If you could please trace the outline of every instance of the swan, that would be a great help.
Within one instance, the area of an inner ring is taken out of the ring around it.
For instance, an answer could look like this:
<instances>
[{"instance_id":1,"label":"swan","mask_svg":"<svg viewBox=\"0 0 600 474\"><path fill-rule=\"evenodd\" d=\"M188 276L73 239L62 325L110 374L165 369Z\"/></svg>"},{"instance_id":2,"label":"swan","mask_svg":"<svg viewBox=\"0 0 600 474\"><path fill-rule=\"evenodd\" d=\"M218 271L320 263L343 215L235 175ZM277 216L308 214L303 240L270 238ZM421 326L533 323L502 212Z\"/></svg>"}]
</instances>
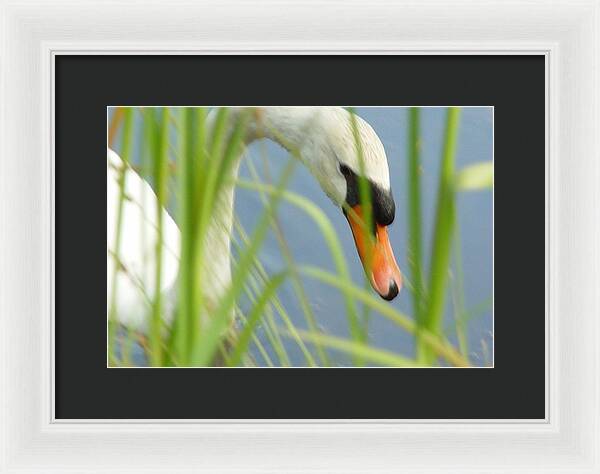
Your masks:
<instances>
[{"instance_id":1,"label":"swan","mask_svg":"<svg viewBox=\"0 0 600 474\"><path fill-rule=\"evenodd\" d=\"M316 179L325 193L342 211L349 223L359 256L373 289L384 299L392 300L402 288L402 277L390 245L387 227L394 221L395 205L390 185L388 163L383 144L371 126L357 115L353 126L349 110L339 107L254 107L229 109L231 120L247 108L251 118L244 141L245 146L260 138L270 139L285 147L298 150L300 161ZM131 329L145 332L151 303L154 298L155 252L157 241L157 212L160 205L152 187L108 147L107 155L107 309L114 302L118 322ZM219 190L216 210L207 230L205 245L209 246L211 258L204 259L203 290L208 301L218 301L231 280L230 244L233 224L234 184ZM166 209L162 208L163 232L163 255L160 291L165 302L164 319L168 325L172 320L175 304L179 262L180 232L177 225ZM360 221L359 172L361 167L371 190L374 244L368 244L364 226ZM115 257L117 242L115 233L119 203L119 177L124 169L124 195L118 263ZM362 167L356 150L356 131L360 139L363 157ZM242 152L231 170L231 178L236 179ZM209 114L207 124L213 123L217 112L214 108Z\"/></svg>"}]
</instances>

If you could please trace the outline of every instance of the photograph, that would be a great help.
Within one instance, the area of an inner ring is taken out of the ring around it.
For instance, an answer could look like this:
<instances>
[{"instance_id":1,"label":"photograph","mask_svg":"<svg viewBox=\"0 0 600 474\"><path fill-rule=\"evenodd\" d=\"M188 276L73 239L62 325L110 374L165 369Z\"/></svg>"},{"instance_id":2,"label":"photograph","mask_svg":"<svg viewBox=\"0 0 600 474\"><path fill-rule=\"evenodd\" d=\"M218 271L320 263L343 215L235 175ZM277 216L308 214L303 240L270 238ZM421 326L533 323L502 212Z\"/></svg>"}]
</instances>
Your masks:
<instances>
[{"instance_id":1,"label":"photograph","mask_svg":"<svg viewBox=\"0 0 600 474\"><path fill-rule=\"evenodd\" d=\"M107 106L107 367L112 368L420 368L493 368L494 364L494 106L187 106L183 107Z\"/></svg>"}]
</instances>

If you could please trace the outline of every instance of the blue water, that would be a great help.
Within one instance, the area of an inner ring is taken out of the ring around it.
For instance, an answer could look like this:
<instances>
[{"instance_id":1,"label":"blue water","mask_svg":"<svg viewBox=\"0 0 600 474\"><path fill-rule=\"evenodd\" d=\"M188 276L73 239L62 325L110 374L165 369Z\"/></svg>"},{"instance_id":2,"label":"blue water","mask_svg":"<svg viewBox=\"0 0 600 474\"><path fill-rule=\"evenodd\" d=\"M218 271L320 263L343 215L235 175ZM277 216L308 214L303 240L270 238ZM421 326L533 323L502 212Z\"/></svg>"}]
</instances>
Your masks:
<instances>
[{"instance_id":1,"label":"blue water","mask_svg":"<svg viewBox=\"0 0 600 474\"><path fill-rule=\"evenodd\" d=\"M493 193L489 190L459 194L458 203L458 219L463 267L465 308L484 307L467 322L469 352L473 365L490 365L493 358L493 315L490 300L493 294ZM396 202L396 218L390 230L390 240L400 267L409 279L407 259L407 183L406 179L408 114L406 108L359 108L355 111L371 124L383 143L388 157L392 188ZM440 160L443 143L446 108L422 108L421 114L423 229L425 261L428 266L433 231ZM327 247L315 223L298 208L284 202L279 207L279 221L294 259L297 263L315 265L334 271L333 264ZM457 169L474 163L493 160L493 108L464 108L461 115L456 162ZM362 285L364 275L347 222L340 210L326 197L314 179L300 164L296 169L288 189L309 198L323 210L332 223L339 237L354 281ZM348 328L343 301L338 291L311 279L304 279L306 293L319 325L327 334L348 337ZM369 326L370 344L409 356L413 356L414 346L412 337L377 313L372 313ZM275 181L290 158L287 152L274 143L264 140L252 144L246 152L264 178L264 159ZM264 207L256 191L239 189L236 195L235 210L240 221L248 233L252 232L257 219ZM285 264L275 235L270 232L260 253L260 258L269 273L282 270ZM305 329L306 323L291 283L287 283L278 291L281 301L297 326ZM413 315L411 293L405 288L391 304L407 315ZM454 331L454 312L451 295L447 294L445 324L450 339L456 343ZM304 358L297 347L290 341L286 348L294 365L303 365ZM331 352L335 365L346 365L349 361L342 354ZM243 162L240 171L241 177L250 177L247 163ZM242 309L248 309L248 302L241 301Z\"/></svg>"}]
</instances>

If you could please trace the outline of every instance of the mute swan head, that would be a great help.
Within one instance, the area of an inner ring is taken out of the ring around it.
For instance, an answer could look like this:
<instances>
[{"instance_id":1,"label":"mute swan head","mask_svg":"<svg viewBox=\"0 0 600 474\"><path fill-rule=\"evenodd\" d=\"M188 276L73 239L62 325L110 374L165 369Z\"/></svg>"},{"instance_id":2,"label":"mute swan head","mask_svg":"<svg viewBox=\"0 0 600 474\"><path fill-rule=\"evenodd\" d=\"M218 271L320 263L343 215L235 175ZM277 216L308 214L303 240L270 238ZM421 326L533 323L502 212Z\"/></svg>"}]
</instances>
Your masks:
<instances>
[{"instance_id":1,"label":"mute swan head","mask_svg":"<svg viewBox=\"0 0 600 474\"><path fill-rule=\"evenodd\" d=\"M268 107L259 112L266 125L264 134L269 135L269 127L275 130L299 151L300 158L332 201L341 208L349 223L364 270L376 292L384 299L391 300L397 295L402 285L402 277L394 256L388 237L388 226L393 222L395 215L395 205L390 185L388 163L383 144L371 126L357 115L354 126L350 113L341 107ZM365 213L361 208L360 181L361 169L370 191L372 210L373 229L366 229L363 220ZM355 135L359 137L363 161L361 165ZM278 137L271 135L271 139L282 142Z\"/></svg>"}]
</instances>

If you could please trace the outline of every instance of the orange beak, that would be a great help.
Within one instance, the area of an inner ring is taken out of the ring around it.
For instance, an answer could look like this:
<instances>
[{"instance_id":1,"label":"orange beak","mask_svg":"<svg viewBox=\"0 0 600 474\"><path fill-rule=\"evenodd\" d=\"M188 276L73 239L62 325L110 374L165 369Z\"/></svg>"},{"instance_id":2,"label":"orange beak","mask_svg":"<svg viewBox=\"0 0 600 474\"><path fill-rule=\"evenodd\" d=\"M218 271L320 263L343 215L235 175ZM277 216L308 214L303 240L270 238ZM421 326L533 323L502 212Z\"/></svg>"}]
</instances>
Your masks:
<instances>
[{"instance_id":1,"label":"orange beak","mask_svg":"<svg viewBox=\"0 0 600 474\"><path fill-rule=\"evenodd\" d=\"M360 204L352 208L353 212L345 214L349 222L354 238L356 247L364 269L375 291L383 298L389 301L396 297L402 286L402 277L391 247L388 236L387 227L377 224L374 238L368 235L364 226Z\"/></svg>"}]
</instances>

